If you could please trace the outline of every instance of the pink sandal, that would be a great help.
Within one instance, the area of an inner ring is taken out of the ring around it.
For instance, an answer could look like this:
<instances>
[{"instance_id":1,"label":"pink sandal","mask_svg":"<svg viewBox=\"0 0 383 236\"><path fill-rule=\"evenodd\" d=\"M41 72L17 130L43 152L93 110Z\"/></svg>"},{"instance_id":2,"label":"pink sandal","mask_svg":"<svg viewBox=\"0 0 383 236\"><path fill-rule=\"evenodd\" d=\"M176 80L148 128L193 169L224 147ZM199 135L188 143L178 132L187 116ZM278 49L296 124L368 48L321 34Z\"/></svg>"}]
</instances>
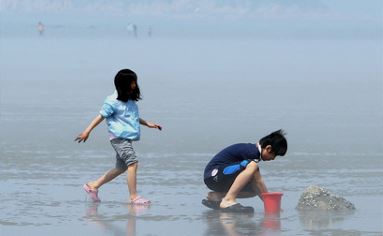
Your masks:
<instances>
[{"instance_id":1,"label":"pink sandal","mask_svg":"<svg viewBox=\"0 0 383 236\"><path fill-rule=\"evenodd\" d=\"M150 205L151 203L151 201L146 199L141 196L137 196L137 197L129 202L129 204L134 205Z\"/></svg>"},{"instance_id":2,"label":"pink sandal","mask_svg":"<svg viewBox=\"0 0 383 236\"><path fill-rule=\"evenodd\" d=\"M84 184L83 187L83 188L90 197L94 202L99 202L101 201L98 196L98 190L96 189L91 189L91 188L88 184Z\"/></svg>"}]
</instances>

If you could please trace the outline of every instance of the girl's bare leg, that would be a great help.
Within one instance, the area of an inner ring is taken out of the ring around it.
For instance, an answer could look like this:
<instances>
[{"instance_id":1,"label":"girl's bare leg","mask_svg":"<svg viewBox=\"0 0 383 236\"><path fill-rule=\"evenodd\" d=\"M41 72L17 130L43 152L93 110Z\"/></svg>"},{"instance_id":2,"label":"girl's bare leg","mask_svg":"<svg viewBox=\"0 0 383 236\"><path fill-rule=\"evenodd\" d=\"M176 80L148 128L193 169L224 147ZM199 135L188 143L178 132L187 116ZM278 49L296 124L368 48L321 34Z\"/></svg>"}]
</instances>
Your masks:
<instances>
[{"instance_id":1,"label":"girl's bare leg","mask_svg":"<svg viewBox=\"0 0 383 236\"><path fill-rule=\"evenodd\" d=\"M234 204L238 195L245 186L247 184L254 179L254 175L255 173L258 169L257 164L254 162L250 162L246 167L236 178L229 190L224 197L221 202L220 207L224 208Z\"/></svg>"},{"instance_id":2,"label":"girl's bare leg","mask_svg":"<svg viewBox=\"0 0 383 236\"><path fill-rule=\"evenodd\" d=\"M112 169L108 171L103 175L95 181L92 181L87 184L93 189L97 189L101 187L104 184L111 181L112 180L124 172L125 172L125 169L115 168Z\"/></svg>"},{"instance_id":3,"label":"girl's bare leg","mask_svg":"<svg viewBox=\"0 0 383 236\"><path fill-rule=\"evenodd\" d=\"M128 170L127 181L128 187L130 195L130 200L133 200L138 197L137 192L137 182L136 178L137 174L138 163L137 162L128 166L127 172Z\"/></svg>"}]
</instances>

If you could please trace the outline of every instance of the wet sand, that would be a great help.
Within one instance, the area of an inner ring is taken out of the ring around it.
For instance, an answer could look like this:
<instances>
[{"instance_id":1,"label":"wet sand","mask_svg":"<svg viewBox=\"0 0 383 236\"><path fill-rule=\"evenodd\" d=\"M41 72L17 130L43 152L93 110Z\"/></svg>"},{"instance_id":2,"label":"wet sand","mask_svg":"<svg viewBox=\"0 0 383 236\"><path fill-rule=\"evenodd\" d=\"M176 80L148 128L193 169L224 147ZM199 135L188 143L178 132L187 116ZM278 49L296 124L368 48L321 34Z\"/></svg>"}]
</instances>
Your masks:
<instances>
[{"instance_id":1,"label":"wet sand","mask_svg":"<svg viewBox=\"0 0 383 236\"><path fill-rule=\"evenodd\" d=\"M380 81L373 77L367 82L358 78L375 68L375 46L358 42L307 42L303 47L314 55L319 51L326 51L339 62L340 52L346 53L350 61L338 64L337 72L355 76L348 81L338 80L331 63L316 64L326 58L311 58L313 65L307 64L307 55L296 60L310 67L305 73L317 67L324 79L299 80L293 76L278 79L278 71L262 74L263 69L290 62L286 56L262 59L275 47L290 55L302 47L302 42L281 45L277 42L223 42L216 44L211 41L156 41L127 44L117 39L111 49L99 47L104 41L54 40L45 38L43 42L28 39L6 41L8 48L3 50L8 61L2 60L0 143L0 235L214 235L382 235L383 195L382 174L382 110L375 109L381 105ZM139 193L153 201L151 208L132 208L127 204L128 192L123 175L100 189L101 204L91 204L81 187L86 182L99 176L114 165L114 152L110 146L104 124L97 128L86 144L76 144L73 139L97 113L105 96L113 91L111 79L117 69L130 64L139 74L144 100L139 103L142 117L160 122L164 128L162 132L143 129L142 140L134 145L140 159L138 178ZM239 202L255 207L255 215L225 214L206 209L201 203L207 192L202 180L204 166L216 152L227 145L237 142L254 142L266 133L279 128L286 129L290 146L287 156L268 163L261 163L261 172L270 191L280 191L284 193L282 201L283 212L277 217L264 215L262 202L258 199L244 199ZM357 209L351 214L296 211L296 207L300 196L306 187L313 184L323 186L353 203ZM242 63L235 63L218 55L223 47L243 54ZM362 51L366 54L363 60L371 60L371 68L356 68ZM163 60L154 55L166 55L165 49L157 49L158 44L176 48ZM216 61L208 68L207 62L211 60L213 54ZM211 50L208 55L199 54L207 48ZM192 61L199 61L193 66L199 70L191 70ZM62 56L53 60L52 55ZM127 57L120 55L125 50ZM258 54L254 61L249 59Z\"/></svg>"}]
</instances>

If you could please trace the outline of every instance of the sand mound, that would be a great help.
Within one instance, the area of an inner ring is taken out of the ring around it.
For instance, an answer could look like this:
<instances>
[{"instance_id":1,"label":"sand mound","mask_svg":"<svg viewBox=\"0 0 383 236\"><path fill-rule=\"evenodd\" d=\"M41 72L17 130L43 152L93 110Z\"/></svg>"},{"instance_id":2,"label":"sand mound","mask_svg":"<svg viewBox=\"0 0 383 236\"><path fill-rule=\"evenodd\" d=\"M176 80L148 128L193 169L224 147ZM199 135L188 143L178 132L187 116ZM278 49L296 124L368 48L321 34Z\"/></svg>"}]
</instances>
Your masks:
<instances>
[{"instance_id":1,"label":"sand mound","mask_svg":"<svg viewBox=\"0 0 383 236\"><path fill-rule=\"evenodd\" d=\"M333 210L337 211L348 210L354 210L355 206L350 202L343 198L332 193L326 189L322 187L314 186L310 186L305 189L300 198L297 207L298 210L315 210L313 209L322 210Z\"/></svg>"}]
</instances>

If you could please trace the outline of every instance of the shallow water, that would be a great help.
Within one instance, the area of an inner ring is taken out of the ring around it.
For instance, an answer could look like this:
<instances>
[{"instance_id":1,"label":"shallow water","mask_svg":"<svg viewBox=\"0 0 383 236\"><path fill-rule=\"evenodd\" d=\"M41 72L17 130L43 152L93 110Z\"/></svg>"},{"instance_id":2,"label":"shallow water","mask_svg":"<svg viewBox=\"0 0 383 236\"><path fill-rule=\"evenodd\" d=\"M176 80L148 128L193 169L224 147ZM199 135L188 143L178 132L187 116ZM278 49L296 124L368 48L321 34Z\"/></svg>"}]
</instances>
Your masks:
<instances>
[{"instance_id":1,"label":"shallow water","mask_svg":"<svg viewBox=\"0 0 383 236\"><path fill-rule=\"evenodd\" d=\"M383 235L383 193L382 96L381 43L374 41L274 41L242 39L221 40L180 40L160 39L146 40L54 38L1 38L1 44L0 163L0 235L90 235L374 235ZM117 70L127 66L137 71L144 98L139 104L143 118L160 122L165 129L161 132L143 128L142 140L134 144L140 159L138 182L140 194L151 199L153 203L150 208L132 208L127 203L128 192L123 175L100 189L101 204L92 204L81 189L82 184L97 177L114 165L114 153L108 141L105 124L100 125L85 144L74 143L73 139L97 113L105 96L113 91L112 79ZM286 129L289 146L288 155L272 162L261 164L261 171L270 190L284 192L281 216L264 216L262 202L258 199L246 199L239 202L255 207L255 215L219 213L205 208L201 203L207 192L202 180L203 167L215 153L227 145L237 142L254 142L267 133L280 128ZM298 212L295 208L304 189L311 184L323 186L355 203L356 211L351 213Z\"/></svg>"}]
</instances>

